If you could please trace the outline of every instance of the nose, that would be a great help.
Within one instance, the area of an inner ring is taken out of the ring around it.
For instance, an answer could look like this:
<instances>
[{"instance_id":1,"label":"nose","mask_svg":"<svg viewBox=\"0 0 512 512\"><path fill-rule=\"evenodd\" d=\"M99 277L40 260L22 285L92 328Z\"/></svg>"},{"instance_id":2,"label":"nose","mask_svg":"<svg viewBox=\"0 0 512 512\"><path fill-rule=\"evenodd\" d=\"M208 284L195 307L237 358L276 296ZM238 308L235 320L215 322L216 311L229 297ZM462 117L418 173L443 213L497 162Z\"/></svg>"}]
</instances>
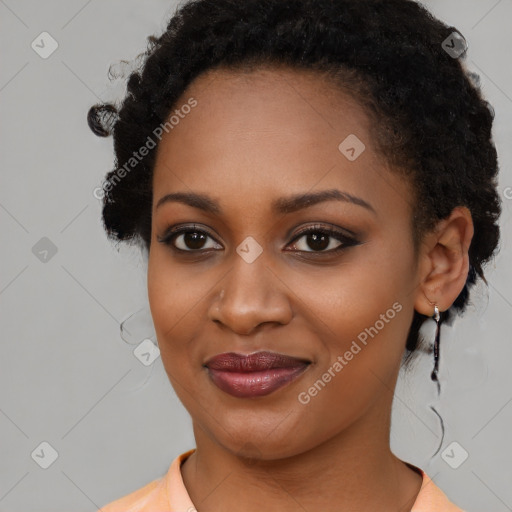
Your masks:
<instances>
[{"instance_id":1,"label":"nose","mask_svg":"<svg viewBox=\"0 0 512 512\"><path fill-rule=\"evenodd\" d=\"M289 299L289 289L277 275L275 271L266 264L265 259L261 256L251 263L246 262L236 254L232 268L219 283L219 293L215 294L216 299L212 303L208 312L209 317L212 321L222 324L240 335L249 335L262 324L270 323L284 325L290 322L293 316L293 311Z\"/></svg>"}]
</instances>

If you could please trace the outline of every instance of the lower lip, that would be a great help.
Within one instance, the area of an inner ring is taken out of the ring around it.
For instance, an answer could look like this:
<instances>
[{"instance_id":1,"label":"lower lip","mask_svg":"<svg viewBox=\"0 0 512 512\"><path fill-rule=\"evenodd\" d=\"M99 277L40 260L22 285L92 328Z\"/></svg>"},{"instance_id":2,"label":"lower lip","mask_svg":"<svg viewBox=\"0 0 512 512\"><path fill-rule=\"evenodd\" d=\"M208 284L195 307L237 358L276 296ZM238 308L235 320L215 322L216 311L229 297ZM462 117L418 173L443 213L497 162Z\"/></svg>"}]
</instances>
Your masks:
<instances>
[{"instance_id":1,"label":"lower lip","mask_svg":"<svg viewBox=\"0 0 512 512\"><path fill-rule=\"evenodd\" d=\"M211 379L221 390L233 396L243 398L263 396L267 395L281 388L299 377L306 369L308 365L302 365L297 367L283 368L276 368L268 370L249 372L235 372L216 370L208 368Z\"/></svg>"}]
</instances>

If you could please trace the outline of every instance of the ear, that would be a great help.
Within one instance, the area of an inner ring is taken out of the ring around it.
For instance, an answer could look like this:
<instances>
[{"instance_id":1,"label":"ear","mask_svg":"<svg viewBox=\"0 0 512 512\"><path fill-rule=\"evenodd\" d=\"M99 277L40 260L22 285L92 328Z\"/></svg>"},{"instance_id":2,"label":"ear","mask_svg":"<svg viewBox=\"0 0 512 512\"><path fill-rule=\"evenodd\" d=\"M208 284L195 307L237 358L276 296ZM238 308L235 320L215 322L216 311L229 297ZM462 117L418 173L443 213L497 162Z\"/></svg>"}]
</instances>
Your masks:
<instances>
[{"instance_id":1,"label":"ear","mask_svg":"<svg viewBox=\"0 0 512 512\"><path fill-rule=\"evenodd\" d=\"M473 221L468 207L461 206L455 208L449 217L439 222L432 232L426 235L419 254L418 277L419 284L415 301L415 310L427 316L433 316L435 303L438 307L440 312L449 309L462 290L466 282L469 269L469 249L474 232Z\"/></svg>"}]
</instances>

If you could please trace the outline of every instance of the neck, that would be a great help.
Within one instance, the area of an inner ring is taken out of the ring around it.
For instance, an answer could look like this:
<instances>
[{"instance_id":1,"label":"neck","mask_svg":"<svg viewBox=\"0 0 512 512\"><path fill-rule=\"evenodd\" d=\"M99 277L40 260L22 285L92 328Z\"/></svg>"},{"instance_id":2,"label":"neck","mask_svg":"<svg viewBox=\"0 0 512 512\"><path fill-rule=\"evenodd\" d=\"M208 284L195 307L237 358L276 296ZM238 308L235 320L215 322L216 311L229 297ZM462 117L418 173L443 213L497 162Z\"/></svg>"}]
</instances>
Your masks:
<instances>
[{"instance_id":1,"label":"neck","mask_svg":"<svg viewBox=\"0 0 512 512\"><path fill-rule=\"evenodd\" d=\"M302 509L312 512L332 512L342 510L410 512L421 487L422 477L394 455L389 449L389 414L384 428L377 431L375 425L383 425L382 411L387 409L381 405L378 410L374 410L346 429L319 445L288 457L272 460L258 458L246 459L213 441L211 437L194 423L194 431L197 449L181 467L184 483L194 504L199 512L218 512L232 509L253 512L264 510L279 510L283 512L295 512Z\"/></svg>"}]
</instances>

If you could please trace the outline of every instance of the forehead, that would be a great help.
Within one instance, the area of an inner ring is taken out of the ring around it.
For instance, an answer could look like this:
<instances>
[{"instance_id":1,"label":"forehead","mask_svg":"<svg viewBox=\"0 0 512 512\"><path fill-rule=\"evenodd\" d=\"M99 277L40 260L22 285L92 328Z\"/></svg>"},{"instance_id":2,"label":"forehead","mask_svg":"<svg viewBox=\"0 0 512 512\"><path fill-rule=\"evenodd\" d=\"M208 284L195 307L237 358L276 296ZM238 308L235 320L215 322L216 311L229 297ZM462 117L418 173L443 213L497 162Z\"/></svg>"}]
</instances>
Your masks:
<instances>
[{"instance_id":1,"label":"forehead","mask_svg":"<svg viewBox=\"0 0 512 512\"><path fill-rule=\"evenodd\" d=\"M375 150L369 133L371 120L365 110L354 98L314 71L299 71L281 67L241 71L218 69L205 73L192 82L173 108L177 111L192 98L198 103L187 113L181 115L178 123L163 136L158 149L153 181L155 202L161 195L177 190L205 193L217 198L221 203L243 198L247 206L265 205L273 197L305 192L314 189L338 188L365 198L377 208L385 201L384 192L403 199L407 191L388 170L386 162ZM359 155L355 160L347 158L346 148L351 145Z\"/></svg>"},{"instance_id":2,"label":"forehead","mask_svg":"<svg viewBox=\"0 0 512 512\"><path fill-rule=\"evenodd\" d=\"M292 69L282 64L251 69L237 69L221 68L207 71L192 82L175 104L178 109L192 96L199 102L193 113L196 120L203 125L203 131L207 131L213 115L224 124L221 128L239 133L287 128L291 134L317 138L325 132L341 129L340 121L343 120L344 127L366 132L371 122L367 113L357 101L324 73L303 69ZM296 120L302 120L306 123L296 124ZM209 135L214 138L215 133Z\"/></svg>"}]
</instances>

